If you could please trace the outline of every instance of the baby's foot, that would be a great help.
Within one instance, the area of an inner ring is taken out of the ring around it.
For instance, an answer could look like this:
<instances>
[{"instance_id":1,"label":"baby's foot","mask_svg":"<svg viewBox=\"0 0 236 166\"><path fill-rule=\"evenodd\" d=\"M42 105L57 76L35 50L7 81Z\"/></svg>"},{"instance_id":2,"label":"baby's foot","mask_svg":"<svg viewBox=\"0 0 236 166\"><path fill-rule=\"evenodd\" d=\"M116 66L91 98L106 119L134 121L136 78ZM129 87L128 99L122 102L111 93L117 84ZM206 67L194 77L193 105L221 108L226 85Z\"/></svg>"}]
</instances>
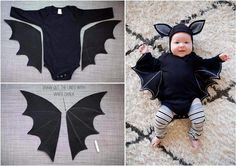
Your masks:
<instances>
[{"instance_id":1,"label":"baby's foot","mask_svg":"<svg viewBox=\"0 0 236 166\"><path fill-rule=\"evenodd\" d=\"M161 140L155 136L154 138L153 136L152 142L152 146L155 147L160 144Z\"/></svg>"},{"instance_id":2,"label":"baby's foot","mask_svg":"<svg viewBox=\"0 0 236 166\"><path fill-rule=\"evenodd\" d=\"M202 145L200 141L201 140L197 140L191 139L192 145L193 150L196 151L200 149Z\"/></svg>"}]
</instances>

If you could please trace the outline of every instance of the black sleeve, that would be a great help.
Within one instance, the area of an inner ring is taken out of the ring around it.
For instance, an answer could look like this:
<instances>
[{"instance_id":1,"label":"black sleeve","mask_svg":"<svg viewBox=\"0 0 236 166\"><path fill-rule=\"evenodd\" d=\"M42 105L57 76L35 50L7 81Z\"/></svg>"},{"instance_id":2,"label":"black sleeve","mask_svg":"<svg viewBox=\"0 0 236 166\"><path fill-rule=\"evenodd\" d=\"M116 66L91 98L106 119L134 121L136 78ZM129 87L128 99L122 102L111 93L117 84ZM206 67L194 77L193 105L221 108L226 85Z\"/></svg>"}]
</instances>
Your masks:
<instances>
[{"instance_id":1,"label":"black sleeve","mask_svg":"<svg viewBox=\"0 0 236 166\"><path fill-rule=\"evenodd\" d=\"M218 64L223 62L225 61L222 61L219 57L219 55L216 56L208 59L204 59L196 55L195 56L196 67L204 66L207 67L213 67Z\"/></svg>"},{"instance_id":2,"label":"black sleeve","mask_svg":"<svg viewBox=\"0 0 236 166\"><path fill-rule=\"evenodd\" d=\"M28 11L20 9L21 8L11 7L11 9L10 16L23 21L34 24L40 26L42 25L44 16L45 15L45 11L44 9L36 10L28 10Z\"/></svg>"},{"instance_id":3,"label":"black sleeve","mask_svg":"<svg viewBox=\"0 0 236 166\"><path fill-rule=\"evenodd\" d=\"M84 25L94 22L103 20L108 19L110 19L114 17L113 13L113 9L111 8L105 8L101 9L90 9L86 10L78 9L77 10L79 14L76 15L79 17L78 19L82 19L80 18L81 16L82 14L82 17Z\"/></svg>"},{"instance_id":4,"label":"black sleeve","mask_svg":"<svg viewBox=\"0 0 236 166\"><path fill-rule=\"evenodd\" d=\"M153 57L150 52L143 54L141 58L138 60L136 65L139 69L147 71L151 71L160 70L160 63L159 59Z\"/></svg>"}]
</instances>

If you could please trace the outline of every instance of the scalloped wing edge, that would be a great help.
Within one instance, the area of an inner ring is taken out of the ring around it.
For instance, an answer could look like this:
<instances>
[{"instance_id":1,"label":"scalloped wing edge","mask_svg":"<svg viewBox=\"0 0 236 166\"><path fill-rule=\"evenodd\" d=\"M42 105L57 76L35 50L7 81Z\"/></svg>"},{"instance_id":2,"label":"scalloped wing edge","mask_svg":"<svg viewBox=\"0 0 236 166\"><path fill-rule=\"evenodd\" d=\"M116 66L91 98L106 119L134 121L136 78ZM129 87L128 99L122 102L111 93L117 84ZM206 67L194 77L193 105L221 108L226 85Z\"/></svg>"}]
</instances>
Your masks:
<instances>
[{"instance_id":1,"label":"scalloped wing edge","mask_svg":"<svg viewBox=\"0 0 236 166\"><path fill-rule=\"evenodd\" d=\"M49 156L52 161L53 162L54 162L55 154L56 153L52 154L48 151L47 151L41 147L42 145L42 140L40 136L36 134L33 134L32 131L34 127L35 121L35 119L29 115L27 114L28 106L29 103L27 98L24 93L28 93L32 95L34 95L45 100L47 99L45 99L40 96L27 91L21 90L20 91L26 100L27 104L27 106L25 110L22 114L23 115L30 117L33 121L33 125L29 132L26 134L36 136L40 139L40 144L37 149L38 150L44 152ZM60 117L59 120L59 124L61 120L61 119ZM60 125L59 127L59 132L60 130ZM51 103L53 105L50 101L47 102ZM59 138L59 135L58 136Z\"/></svg>"},{"instance_id":2,"label":"scalloped wing edge","mask_svg":"<svg viewBox=\"0 0 236 166\"><path fill-rule=\"evenodd\" d=\"M159 74L161 74L161 78L158 84L158 91L157 91L155 95L155 93L152 89L148 88L147 84L152 80L149 80L144 86L144 81L141 75L139 74L141 73L145 73L141 71L137 69L136 70L136 66L133 67L131 67L136 73L138 75L140 79L141 83L140 91L148 90L150 93L151 91L152 97L149 99L154 100L156 97L157 99L158 93L159 95L159 90L162 80L162 71L158 71L152 78L152 79L154 78Z\"/></svg>"},{"instance_id":3,"label":"scalloped wing edge","mask_svg":"<svg viewBox=\"0 0 236 166\"><path fill-rule=\"evenodd\" d=\"M35 68L41 73L42 73L42 60L41 58L40 66L35 66L35 65L31 63L30 58L27 52L23 51L22 48L21 44L18 39L17 40L14 36L13 38L14 34L13 27L12 28L12 23L15 23L23 25L29 27L27 28L32 28L40 37L41 40L41 35L40 31L37 30L37 29L30 25L20 21L12 20L4 19L4 20L10 27L12 31L12 33L9 39L10 40L17 41L19 45L19 48L17 52L16 51L16 55L25 55L28 59L27 66L31 66ZM42 56L42 48L40 53ZM40 46L42 47L42 45Z\"/></svg>"},{"instance_id":4,"label":"scalloped wing edge","mask_svg":"<svg viewBox=\"0 0 236 166\"><path fill-rule=\"evenodd\" d=\"M114 35L114 30L117 24L121 22L121 20L111 20L107 21L104 21L100 22L85 30L84 35L85 37L86 33L87 32L93 28L102 24L110 23L114 24L111 26L114 26L110 29L112 29L112 33L111 31L110 36L108 36L104 42L100 51L100 52L96 54L95 53L95 57L96 57L97 54L108 54L108 53L105 48L105 44L108 39L116 39ZM83 59L84 53L83 54L84 47L83 45L82 52L82 59L81 70L84 70L87 66L92 65L96 65L95 58L92 60L93 61L89 64L84 65L83 63Z\"/></svg>"},{"instance_id":5,"label":"scalloped wing edge","mask_svg":"<svg viewBox=\"0 0 236 166\"><path fill-rule=\"evenodd\" d=\"M220 73L222 69L222 65L220 65L220 68L217 74L212 73L207 70L202 70L204 69L197 70L194 72L194 76L198 86L198 88L206 95L202 97L201 100L201 101L210 96L210 95L207 89L211 86L215 84L216 84L218 83L211 79L219 79L217 80L221 79L220 74ZM211 73L212 75L213 76L209 78L211 82L212 83L210 83L206 86L204 90L203 91L199 84L199 81L197 79L195 74L197 74L195 73L200 71L203 72L207 71L207 73Z\"/></svg>"},{"instance_id":6,"label":"scalloped wing edge","mask_svg":"<svg viewBox=\"0 0 236 166\"><path fill-rule=\"evenodd\" d=\"M94 95L101 95L100 99L99 100L99 109L101 110L100 114L97 115L92 119L92 122L93 128L96 133L90 134L85 137L84 142L84 149L83 149L79 151L74 154L73 155L71 150L72 161L73 159L74 161L74 159L77 155L78 153L84 150L88 149L85 143L86 138L91 135L99 134L99 132L95 129L94 124L94 118L95 120L96 116L103 115L104 115L106 114L102 111L101 107L101 103L102 99L105 95L107 92L108 91L103 91L105 92L101 92L95 93L85 97L80 100L69 109L68 111L75 105L80 101L84 99L88 98ZM66 116L68 116L67 114ZM67 127L68 129L68 126ZM68 135L69 137L69 134Z\"/></svg>"}]
</instances>

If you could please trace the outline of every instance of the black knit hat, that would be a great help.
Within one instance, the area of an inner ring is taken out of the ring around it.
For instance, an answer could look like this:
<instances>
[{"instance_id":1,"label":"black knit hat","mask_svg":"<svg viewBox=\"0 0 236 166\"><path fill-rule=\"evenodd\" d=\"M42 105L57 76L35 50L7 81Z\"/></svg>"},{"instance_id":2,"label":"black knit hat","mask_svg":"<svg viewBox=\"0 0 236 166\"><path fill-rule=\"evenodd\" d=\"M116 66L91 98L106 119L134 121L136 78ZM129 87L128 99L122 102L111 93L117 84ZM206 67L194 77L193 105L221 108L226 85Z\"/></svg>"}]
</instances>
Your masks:
<instances>
[{"instance_id":1,"label":"black knit hat","mask_svg":"<svg viewBox=\"0 0 236 166\"><path fill-rule=\"evenodd\" d=\"M169 36L169 45L174 34L180 32L184 32L190 35L193 43L193 35L200 33L204 25L205 21L206 20L198 20L193 22L188 26L187 26L184 24L183 23L175 25L176 26L172 27L167 24L162 24L164 23L159 24L155 24L154 26L157 31L161 36L161 37L168 36Z\"/></svg>"}]
</instances>

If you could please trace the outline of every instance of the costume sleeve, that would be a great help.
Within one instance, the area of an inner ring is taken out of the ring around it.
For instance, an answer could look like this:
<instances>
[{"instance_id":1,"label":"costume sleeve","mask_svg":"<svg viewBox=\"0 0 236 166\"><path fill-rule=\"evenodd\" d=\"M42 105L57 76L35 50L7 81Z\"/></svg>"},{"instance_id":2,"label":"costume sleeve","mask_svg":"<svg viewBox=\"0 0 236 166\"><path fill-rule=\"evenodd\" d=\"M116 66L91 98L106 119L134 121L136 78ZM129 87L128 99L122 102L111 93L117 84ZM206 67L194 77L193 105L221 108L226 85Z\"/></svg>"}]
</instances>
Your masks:
<instances>
[{"instance_id":1,"label":"costume sleeve","mask_svg":"<svg viewBox=\"0 0 236 166\"><path fill-rule=\"evenodd\" d=\"M28 10L28 11L20 9L21 8L11 7L11 9L10 16L23 21L34 24L40 26L42 25L44 16L45 15L44 10L45 9L35 10Z\"/></svg>"},{"instance_id":2,"label":"costume sleeve","mask_svg":"<svg viewBox=\"0 0 236 166\"><path fill-rule=\"evenodd\" d=\"M218 64L223 62L225 61L222 61L219 57L219 55L216 56L208 59L204 59L196 55L195 54L196 62L196 67L202 67L200 66L208 67L212 67L220 65Z\"/></svg>"},{"instance_id":3,"label":"costume sleeve","mask_svg":"<svg viewBox=\"0 0 236 166\"><path fill-rule=\"evenodd\" d=\"M159 59L153 57L150 52L143 54L139 60L137 62L136 67L138 70L145 71L151 71L149 72L160 70L160 63Z\"/></svg>"},{"instance_id":4,"label":"costume sleeve","mask_svg":"<svg viewBox=\"0 0 236 166\"><path fill-rule=\"evenodd\" d=\"M110 19L114 17L113 13L113 9L111 8L105 8L101 9L95 9L83 10L79 9L77 10L81 10L83 18L82 17L84 25L94 22L103 20L108 19ZM81 17L81 15L78 16Z\"/></svg>"}]
</instances>

